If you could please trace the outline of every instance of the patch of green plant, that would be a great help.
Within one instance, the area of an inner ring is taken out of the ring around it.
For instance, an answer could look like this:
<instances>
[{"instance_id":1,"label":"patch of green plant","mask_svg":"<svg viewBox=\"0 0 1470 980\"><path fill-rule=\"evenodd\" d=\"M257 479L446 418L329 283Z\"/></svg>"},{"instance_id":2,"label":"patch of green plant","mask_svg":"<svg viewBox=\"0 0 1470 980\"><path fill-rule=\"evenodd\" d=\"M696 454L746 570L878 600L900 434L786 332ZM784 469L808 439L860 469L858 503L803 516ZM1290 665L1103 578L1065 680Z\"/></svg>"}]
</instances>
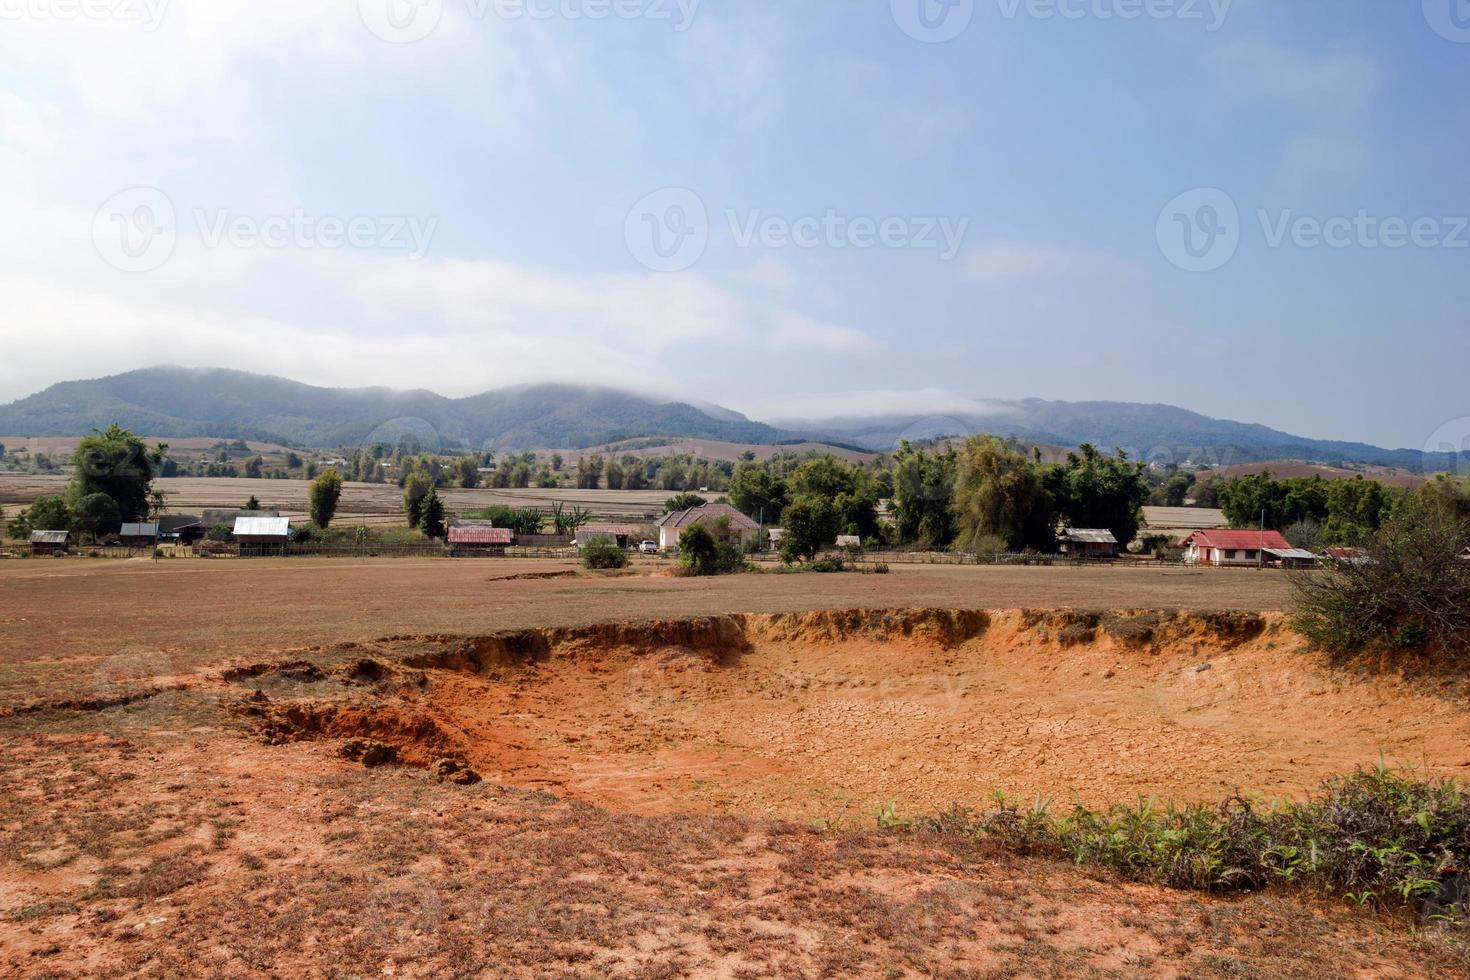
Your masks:
<instances>
[{"instance_id":1,"label":"patch of green plant","mask_svg":"<svg viewBox=\"0 0 1470 980\"><path fill-rule=\"evenodd\" d=\"M1253 802L1237 795L1217 804L1161 805L1149 800L1095 811L1079 804L1063 814L1052 814L1049 802L1041 798L1024 810L1000 796L992 810L982 813L960 808L916 821L917 828L942 833L959 833L996 840L1022 852L1066 857L1080 865L1110 868L1130 879L1201 891L1224 892L1296 887L1344 897L1358 904L1385 907L1417 907L1437 899L1445 882L1470 865L1470 794L1454 780L1426 780L1380 767L1329 780L1307 801ZM879 814L879 828L901 829L891 806Z\"/></svg>"},{"instance_id":2,"label":"patch of green plant","mask_svg":"<svg viewBox=\"0 0 1470 980\"><path fill-rule=\"evenodd\" d=\"M592 569L622 569L630 563L627 551L612 540L600 539L588 543L581 549L581 561L585 568Z\"/></svg>"}]
</instances>

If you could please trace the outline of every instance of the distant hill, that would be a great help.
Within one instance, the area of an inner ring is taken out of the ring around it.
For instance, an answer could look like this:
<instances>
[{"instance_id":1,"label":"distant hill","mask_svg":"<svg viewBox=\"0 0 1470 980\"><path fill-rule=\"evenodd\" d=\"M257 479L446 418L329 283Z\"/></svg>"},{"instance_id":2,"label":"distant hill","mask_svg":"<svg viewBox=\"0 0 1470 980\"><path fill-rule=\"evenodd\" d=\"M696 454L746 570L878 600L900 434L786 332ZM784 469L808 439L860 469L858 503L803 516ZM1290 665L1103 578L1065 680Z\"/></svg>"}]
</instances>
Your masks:
<instances>
[{"instance_id":1,"label":"distant hill","mask_svg":"<svg viewBox=\"0 0 1470 980\"><path fill-rule=\"evenodd\" d=\"M137 432L180 437L197 436L254 439L316 448L415 439L426 448L523 449L542 447L577 448L639 436L688 437L747 443L771 443L795 436L721 408L718 417L693 406L609 389L561 385L538 385L502 389L456 400L427 391L398 391L385 388L328 389L279 378L229 370L162 367L135 371L102 379L61 383L0 409L0 433L24 436L72 435L117 422Z\"/></svg>"},{"instance_id":2,"label":"distant hill","mask_svg":"<svg viewBox=\"0 0 1470 980\"><path fill-rule=\"evenodd\" d=\"M989 403L988 413L945 416L880 416L857 418L778 420L778 424L822 438L837 439L875 449L891 448L903 437L912 441L983 432L1014 436L1029 442L1074 446L1087 442L1106 450L1122 447L1136 458L1220 466L1278 459L1306 460L1336 466L1357 463L1411 470L1454 468L1456 457L1450 453L1424 454L1420 449L1386 449L1362 443L1308 439L1260 425L1216 419L1170 405L1115 402L1066 402L1028 399L1019 401Z\"/></svg>"},{"instance_id":3,"label":"distant hill","mask_svg":"<svg viewBox=\"0 0 1470 980\"><path fill-rule=\"evenodd\" d=\"M62 383L0 408L0 434L17 437L78 435L115 421L137 432L177 438L202 436L263 441L318 448L411 440L426 448L494 450L583 449L642 437L772 446L810 440L855 450L887 451L904 438L915 442L987 432L1042 445L1068 447L1090 442L1106 450L1122 447L1138 458L1217 467L1286 459L1336 466L1371 465L1410 471L1451 469L1466 461L1447 453L1426 456L1416 449L1386 449L1360 443L1306 439L1260 425L1216 419L1169 405L1110 402L1064 402L1035 399L988 403L985 413L946 416L880 415L858 418L784 420L777 425L762 423L718 405L682 403L614 389L549 384L504 388L454 400L426 390L401 391L384 388L334 389L232 370L159 367L93 380Z\"/></svg>"}]
</instances>

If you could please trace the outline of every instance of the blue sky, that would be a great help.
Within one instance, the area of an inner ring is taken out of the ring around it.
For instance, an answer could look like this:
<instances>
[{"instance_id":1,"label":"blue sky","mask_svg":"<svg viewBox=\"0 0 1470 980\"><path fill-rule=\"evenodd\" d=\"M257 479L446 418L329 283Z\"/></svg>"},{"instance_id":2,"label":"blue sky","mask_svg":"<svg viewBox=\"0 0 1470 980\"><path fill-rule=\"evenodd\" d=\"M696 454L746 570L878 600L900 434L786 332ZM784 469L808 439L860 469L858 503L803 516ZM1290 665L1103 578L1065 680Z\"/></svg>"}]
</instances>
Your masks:
<instances>
[{"instance_id":1,"label":"blue sky","mask_svg":"<svg viewBox=\"0 0 1470 980\"><path fill-rule=\"evenodd\" d=\"M58 382L159 363L236 366L323 384L421 386L453 394L541 379L599 382L721 402L761 418L980 410L988 400L1028 397L1160 401L1309 435L1414 447L1470 409L1466 380L1470 187L1464 176L1470 140L1470 4L1460 0L1233 0L816 0L802 4L681 0L88 0L0 0L0 401Z\"/></svg>"}]
</instances>

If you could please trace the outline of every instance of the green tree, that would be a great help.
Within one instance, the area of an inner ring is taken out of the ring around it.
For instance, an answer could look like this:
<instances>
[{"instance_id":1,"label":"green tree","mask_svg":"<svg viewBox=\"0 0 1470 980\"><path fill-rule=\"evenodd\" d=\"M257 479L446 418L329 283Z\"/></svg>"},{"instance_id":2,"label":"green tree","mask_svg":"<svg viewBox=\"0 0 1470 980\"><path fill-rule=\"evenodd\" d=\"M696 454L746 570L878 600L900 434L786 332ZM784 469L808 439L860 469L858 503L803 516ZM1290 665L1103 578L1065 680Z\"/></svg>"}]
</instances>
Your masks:
<instances>
[{"instance_id":1,"label":"green tree","mask_svg":"<svg viewBox=\"0 0 1470 980\"><path fill-rule=\"evenodd\" d=\"M665 513L675 513L704 506L708 503L706 499L696 494L686 492L678 494L668 499L664 504Z\"/></svg>"},{"instance_id":2,"label":"green tree","mask_svg":"<svg viewBox=\"0 0 1470 980\"><path fill-rule=\"evenodd\" d=\"M262 509L261 504L257 497L253 495L247 500L243 508L244 510L253 511L258 511Z\"/></svg>"},{"instance_id":3,"label":"green tree","mask_svg":"<svg viewBox=\"0 0 1470 980\"><path fill-rule=\"evenodd\" d=\"M899 540L906 542L918 542L934 547L944 547L950 544L956 533L955 512L952 505L957 466L957 455L953 450L940 454L931 454L913 447L904 439L896 452L893 475L891 512Z\"/></svg>"},{"instance_id":4,"label":"green tree","mask_svg":"<svg viewBox=\"0 0 1470 980\"><path fill-rule=\"evenodd\" d=\"M264 461L263 457L258 455L248 458L244 465L243 475L247 478L258 479L262 477Z\"/></svg>"},{"instance_id":5,"label":"green tree","mask_svg":"<svg viewBox=\"0 0 1470 980\"><path fill-rule=\"evenodd\" d=\"M149 495L158 465L164 457L168 447L161 445L150 451L141 439L123 427L114 424L80 440L75 453L72 482L67 495L72 502L97 493L105 494L117 503L123 522L141 521L148 513Z\"/></svg>"},{"instance_id":6,"label":"green tree","mask_svg":"<svg viewBox=\"0 0 1470 980\"><path fill-rule=\"evenodd\" d=\"M456 465L457 480L460 486L465 489L475 489L480 485L479 460L473 456L461 458Z\"/></svg>"},{"instance_id":7,"label":"green tree","mask_svg":"<svg viewBox=\"0 0 1470 980\"><path fill-rule=\"evenodd\" d=\"M431 485L422 499L420 509L419 529L427 536L431 538L441 538L446 534L445 521L445 507L435 488Z\"/></svg>"},{"instance_id":8,"label":"green tree","mask_svg":"<svg viewBox=\"0 0 1470 980\"><path fill-rule=\"evenodd\" d=\"M309 489L309 508L311 519L316 526L324 530L328 528L335 515L343 488L343 478L335 468L328 468L312 482Z\"/></svg>"},{"instance_id":9,"label":"green tree","mask_svg":"<svg viewBox=\"0 0 1470 980\"><path fill-rule=\"evenodd\" d=\"M423 503L430 491L434 490L434 483L429 474L419 471L410 473L404 485L404 508L410 527L419 527L421 523Z\"/></svg>"},{"instance_id":10,"label":"green tree","mask_svg":"<svg viewBox=\"0 0 1470 980\"><path fill-rule=\"evenodd\" d=\"M781 548L782 559L788 564L797 561L810 561L825 548L834 545L841 528L841 515L831 500L814 496L803 496L788 505L783 514L782 523L785 530Z\"/></svg>"},{"instance_id":11,"label":"green tree","mask_svg":"<svg viewBox=\"0 0 1470 980\"><path fill-rule=\"evenodd\" d=\"M788 501L788 488L785 480L762 465L747 461L741 463L735 470L729 486L728 495L731 504L751 518L772 525L780 524L783 510Z\"/></svg>"},{"instance_id":12,"label":"green tree","mask_svg":"<svg viewBox=\"0 0 1470 980\"><path fill-rule=\"evenodd\" d=\"M625 474L622 466L616 457L609 456L604 467L604 482L608 490L620 490L624 488Z\"/></svg>"},{"instance_id":13,"label":"green tree","mask_svg":"<svg viewBox=\"0 0 1470 980\"><path fill-rule=\"evenodd\" d=\"M122 525L121 513L116 501L104 493L93 493L78 500L73 510L76 527L95 541L100 537L117 533Z\"/></svg>"},{"instance_id":14,"label":"green tree","mask_svg":"<svg viewBox=\"0 0 1470 980\"><path fill-rule=\"evenodd\" d=\"M1143 463L1130 463L1126 453L1118 449L1114 456L1106 456L1089 444L1083 444L1076 453L1069 453L1064 465L1048 468L1044 475L1044 481L1058 511L1071 527L1110 530L1122 548L1133 542L1142 521L1142 505L1148 500L1149 492Z\"/></svg>"},{"instance_id":15,"label":"green tree","mask_svg":"<svg viewBox=\"0 0 1470 980\"><path fill-rule=\"evenodd\" d=\"M957 452L956 486L954 504L958 546L971 551L988 536L1000 537L1013 552L1028 549L1051 550L1055 545L1055 512L1053 499L1045 487L1036 466L1013 441L1003 441L992 436L981 436L968 439Z\"/></svg>"},{"instance_id":16,"label":"green tree","mask_svg":"<svg viewBox=\"0 0 1470 980\"><path fill-rule=\"evenodd\" d=\"M12 534L17 537L27 537L30 532L38 530L73 530L75 526L75 518L72 510L65 497L61 495L38 497L29 507L20 513L12 524Z\"/></svg>"}]
</instances>

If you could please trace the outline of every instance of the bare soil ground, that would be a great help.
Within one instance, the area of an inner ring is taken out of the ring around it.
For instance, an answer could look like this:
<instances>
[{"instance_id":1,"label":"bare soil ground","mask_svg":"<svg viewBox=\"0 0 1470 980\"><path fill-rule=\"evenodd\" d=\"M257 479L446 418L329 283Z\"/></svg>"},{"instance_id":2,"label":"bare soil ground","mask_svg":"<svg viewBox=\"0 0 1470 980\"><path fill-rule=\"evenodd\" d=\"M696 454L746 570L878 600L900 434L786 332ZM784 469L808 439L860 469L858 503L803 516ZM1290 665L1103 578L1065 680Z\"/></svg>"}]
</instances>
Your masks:
<instances>
[{"instance_id":1,"label":"bare soil ground","mask_svg":"<svg viewBox=\"0 0 1470 980\"><path fill-rule=\"evenodd\" d=\"M981 976L1470 976L1463 943L1408 921L1302 896L1210 897L1132 884L950 838L872 831L875 806L892 799L907 814L987 801L992 789L1106 803L1142 793L1209 799L1230 788L1285 794L1359 763L1410 758L1430 773L1470 773L1470 718L1458 680L1358 676L1318 660L1280 627L1281 575L1144 569L897 568L891 575L752 575L709 581L590 574L545 562L0 561L0 972L17 975ZM369 769L340 755L363 737L393 746L400 764ZM454 784L443 759L474 768L484 782ZM1076 611L1107 607L1216 610L1212 613Z\"/></svg>"}]
</instances>

